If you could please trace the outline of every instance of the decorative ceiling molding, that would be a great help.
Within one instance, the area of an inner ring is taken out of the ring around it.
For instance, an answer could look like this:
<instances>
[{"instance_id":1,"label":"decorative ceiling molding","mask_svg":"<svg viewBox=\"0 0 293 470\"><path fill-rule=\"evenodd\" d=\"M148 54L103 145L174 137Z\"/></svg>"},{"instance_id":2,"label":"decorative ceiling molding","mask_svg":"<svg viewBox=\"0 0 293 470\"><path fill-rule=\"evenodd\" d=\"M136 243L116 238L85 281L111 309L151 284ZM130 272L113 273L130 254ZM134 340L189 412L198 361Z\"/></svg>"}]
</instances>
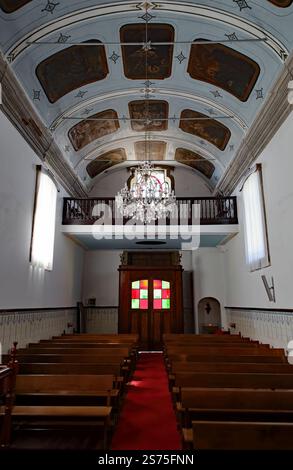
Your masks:
<instances>
[{"instance_id":1,"label":"decorative ceiling molding","mask_svg":"<svg viewBox=\"0 0 293 470\"><path fill-rule=\"evenodd\" d=\"M285 45L272 34L261 27L242 17L216 8L199 5L195 5L189 2L168 2L160 1L159 10L162 12L169 12L177 14L189 15L226 24L228 28L238 29L242 30L245 38L249 35L251 38L260 39L265 35L267 39L264 44L272 50L279 58L283 63L289 52ZM87 22L92 19L98 18L107 15L115 15L132 11L137 9L137 1L132 2L122 2L114 4L102 5L75 11L60 18L56 18L43 26L36 29L28 33L9 49L7 56L13 57L13 61L28 48L31 47L28 43L48 39L48 36L54 33L59 32L77 23Z\"/></svg>"},{"instance_id":2,"label":"decorative ceiling molding","mask_svg":"<svg viewBox=\"0 0 293 470\"><path fill-rule=\"evenodd\" d=\"M87 190L76 175L74 171L65 160L61 151L54 141L52 135L44 125L30 103L30 102L8 64L0 52L0 82L2 86L2 102L0 108L20 133L41 160L45 164L51 169L69 195L77 197L87 197Z\"/></svg>"},{"instance_id":3,"label":"decorative ceiling molding","mask_svg":"<svg viewBox=\"0 0 293 470\"><path fill-rule=\"evenodd\" d=\"M242 142L233 160L228 167L226 171L215 189L215 193L231 194L235 190L243 175L250 165L254 162L269 143L288 116L292 110L292 106L288 101L288 82L292 80L293 72L293 54L291 54L287 61L272 90L269 96Z\"/></svg>"}]
</instances>

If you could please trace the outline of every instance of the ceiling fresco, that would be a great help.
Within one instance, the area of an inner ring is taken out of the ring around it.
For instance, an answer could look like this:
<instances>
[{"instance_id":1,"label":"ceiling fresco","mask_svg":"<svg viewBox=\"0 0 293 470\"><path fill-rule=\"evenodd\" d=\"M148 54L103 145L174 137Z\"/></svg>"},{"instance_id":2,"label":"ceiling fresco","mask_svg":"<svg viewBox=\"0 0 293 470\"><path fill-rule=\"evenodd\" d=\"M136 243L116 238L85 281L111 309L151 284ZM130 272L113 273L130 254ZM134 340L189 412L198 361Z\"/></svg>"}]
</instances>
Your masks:
<instances>
[{"instance_id":1,"label":"ceiling fresco","mask_svg":"<svg viewBox=\"0 0 293 470\"><path fill-rule=\"evenodd\" d=\"M152 160L157 161L161 161L165 159L166 149L166 142L160 141L139 141L134 143L136 159L139 161Z\"/></svg>"},{"instance_id":2,"label":"ceiling fresco","mask_svg":"<svg viewBox=\"0 0 293 470\"><path fill-rule=\"evenodd\" d=\"M78 151L92 142L114 132L116 132L119 127L118 114L113 110L107 110L100 113L92 115L89 119L86 119L80 122L71 128L68 134L70 142L71 142L75 150Z\"/></svg>"},{"instance_id":3,"label":"ceiling fresco","mask_svg":"<svg viewBox=\"0 0 293 470\"><path fill-rule=\"evenodd\" d=\"M144 49L140 46L132 45L130 46L122 46L122 52L125 76L130 79L135 80L139 79L141 80L154 79L161 80L170 77L172 68L173 46L169 45L163 46L155 46L148 49ZM174 29L171 25L163 24L152 24L148 25L147 36L146 40L146 31L145 24L133 24L123 26L120 31L121 43L136 42L144 42L145 40L153 42L174 42Z\"/></svg>"},{"instance_id":4,"label":"ceiling fresco","mask_svg":"<svg viewBox=\"0 0 293 470\"><path fill-rule=\"evenodd\" d=\"M0 7L4 12L8 13L12 13L21 8L28 3L32 2L30 1L32 0L0 0Z\"/></svg>"},{"instance_id":5,"label":"ceiling fresco","mask_svg":"<svg viewBox=\"0 0 293 470\"><path fill-rule=\"evenodd\" d=\"M131 126L134 131L163 131L168 129L168 120L167 122L169 107L168 102L164 101L154 100L141 100L139 101L134 101L129 103L129 109L131 121Z\"/></svg>"},{"instance_id":6,"label":"ceiling fresco","mask_svg":"<svg viewBox=\"0 0 293 470\"><path fill-rule=\"evenodd\" d=\"M124 149L119 148L119 149L112 150L100 156L93 161L92 161L87 165L86 170L90 178L94 178L99 174L108 169L116 165L125 161L127 157Z\"/></svg>"},{"instance_id":7,"label":"ceiling fresco","mask_svg":"<svg viewBox=\"0 0 293 470\"><path fill-rule=\"evenodd\" d=\"M145 139L147 134L150 147L149 151L151 159L196 170L212 190L216 188L271 93L279 75L286 65L286 59L293 49L293 0L193 0L183 1L95 0L0 0L0 46L1 52L49 134L48 141L53 140L87 192L107 167L110 172L113 165L126 165L128 160L146 160ZM38 124L30 122L30 129Z\"/></svg>"},{"instance_id":8,"label":"ceiling fresco","mask_svg":"<svg viewBox=\"0 0 293 470\"><path fill-rule=\"evenodd\" d=\"M224 125L220 122L210 118L208 116L192 110L183 110L181 114L180 127L183 131L191 134L196 135L208 141L223 151L226 147L229 141L231 134L230 130Z\"/></svg>"},{"instance_id":9,"label":"ceiling fresco","mask_svg":"<svg viewBox=\"0 0 293 470\"><path fill-rule=\"evenodd\" d=\"M200 155L190 150L183 148L177 148L175 154L175 160L180 163L187 165L203 174L203 175L209 179L211 178L215 170L215 166L210 162Z\"/></svg>"},{"instance_id":10,"label":"ceiling fresco","mask_svg":"<svg viewBox=\"0 0 293 470\"><path fill-rule=\"evenodd\" d=\"M188 72L193 79L204 81L219 87L227 91L242 101L246 101L252 91L260 72L260 68L258 64L248 57L229 47L219 44L199 44L197 45L195 41L191 48L191 52L188 67Z\"/></svg>"},{"instance_id":11,"label":"ceiling fresco","mask_svg":"<svg viewBox=\"0 0 293 470\"><path fill-rule=\"evenodd\" d=\"M89 46L85 47L81 45L77 45L65 49L49 57L39 64L36 70L36 74L50 102L54 103L63 96L72 91L87 84L104 79L108 73L108 67L104 46ZM94 40L89 41L100 43L100 41Z\"/></svg>"}]
</instances>

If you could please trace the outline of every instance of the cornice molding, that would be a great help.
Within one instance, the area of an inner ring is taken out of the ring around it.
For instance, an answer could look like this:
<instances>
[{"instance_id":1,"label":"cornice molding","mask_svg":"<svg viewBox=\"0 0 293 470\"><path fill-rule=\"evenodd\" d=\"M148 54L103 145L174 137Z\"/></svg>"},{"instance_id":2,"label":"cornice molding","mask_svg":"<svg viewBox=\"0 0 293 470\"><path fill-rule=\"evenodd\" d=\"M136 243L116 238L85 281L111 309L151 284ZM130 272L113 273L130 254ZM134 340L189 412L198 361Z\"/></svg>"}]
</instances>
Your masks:
<instances>
[{"instance_id":1,"label":"cornice molding","mask_svg":"<svg viewBox=\"0 0 293 470\"><path fill-rule=\"evenodd\" d=\"M2 86L2 101L0 108L3 112L41 160L45 164L50 168L56 177L71 197L87 197L87 191L82 183L79 179L74 171L65 159L60 149L54 141L54 137L51 133L45 126L31 104L28 98L9 65L0 52L0 82Z\"/></svg>"},{"instance_id":2,"label":"cornice molding","mask_svg":"<svg viewBox=\"0 0 293 470\"><path fill-rule=\"evenodd\" d=\"M293 53L288 58L283 69L278 78L263 107L261 107L260 111L243 140L233 160L229 165L226 171L215 189L215 194L222 193L228 195L234 191L245 172L249 167L258 157L268 144L289 115L292 110L292 106L288 101L288 82L292 80L293 72Z\"/></svg>"}]
</instances>

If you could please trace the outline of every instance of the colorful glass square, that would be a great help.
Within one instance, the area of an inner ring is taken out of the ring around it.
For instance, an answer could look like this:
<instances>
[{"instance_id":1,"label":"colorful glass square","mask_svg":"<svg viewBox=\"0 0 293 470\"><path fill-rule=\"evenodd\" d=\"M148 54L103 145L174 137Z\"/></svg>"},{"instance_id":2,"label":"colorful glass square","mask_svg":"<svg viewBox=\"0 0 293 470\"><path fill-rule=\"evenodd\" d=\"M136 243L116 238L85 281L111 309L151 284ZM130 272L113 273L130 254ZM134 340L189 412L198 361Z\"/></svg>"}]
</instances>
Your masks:
<instances>
[{"instance_id":1,"label":"colorful glass square","mask_svg":"<svg viewBox=\"0 0 293 470\"><path fill-rule=\"evenodd\" d=\"M165 309L170 309L170 299L163 299L162 302L162 308Z\"/></svg>"},{"instance_id":2,"label":"colorful glass square","mask_svg":"<svg viewBox=\"0 0 293 470\"><path fill-rule=\"evenodd\" d=\"M154 299L154 309L162 309L162 300L160 299Z\"/></svg>"},{"instance_id":3,"label":"colorful glass square","mask_svg":"<svg viewBox=\"0 0 293 470\"><path fill-rule=\"evenodd\" d=\"M153 284L154 289L161 289L162 287L162 281L160 280L155 280L154 279Z\"/></svg>"},{"instance_id":4,"label":"colorful glass square","mask_svg":"<svg viewBox=\"0 0 293 470\"><path fill-rule=\"evenodd\" d=\"M165 289L170 289L170 282L168 281L162 281L162 288Z\"/></svg>"},{"instance_id":5,"label":"colorful glass square","mask_svg":"<svg viewBox=\"0 0 293 470\"><path fill-rule=\"evenodd\" d=\"M140 292L140 299L147 299L148 297L148 290L145 289L141 289Z\"/></svg>"},{"instance_id":6,"label":"colorful glass square","mask_svg":"<svg viewBox=\"0 0 293 470\"><path fill-rule=\"evenodd\" d=\"M140 281L136 281L132 282L132 289L139 289L140 287Z\"/></svg>"},{"instance_id":7,"label":"colorful glass square","mask_svg":"<svg viewBox=\"0 0 293 470\"><path fill-rule=\"evenodd\" d=\"M154 299L161 299L162 297L162 290L160 289L154 289Z\"/></svg>"},{"instance_id":8,"label":"colorful glass square","mask_svg":"<svg viewBox=\"0 0 293 470\"><path fill-rule=\"evenodd\" d=\"M170 289L163 289L162 292L162 299L170 299Z\"/></svg>"},{"instance_id":9,"label":"colorful glass square","mask_svg":"<svg viewBox=\"0 0 293 470\"><path fill-rule=\"evenodd\" d=\"M132 309L139 309L140 307L140 300L138 299L132 299L131 304Z\"/></svg>"},{"instance_id":10,"label":"colorful glass square","mask_svg":"<svg viewBox=\"0 0 293 470\"><path fill-rule=\"evenodd\" d=\"M141 280L140 283L140 289L148 289L148 280Z\"/></svg>"},{"instance_id":11,"label":"colorful glass square","mask_svg":"<svg viewBox=\"0 0 293 470\"><path fill-rule=\"evenodd\" d=\"M144 310L147 309L148 309L148 300L144 299L141 299L140 302L140 309Z\"/></svg>"},{"instance_id":12,"label":"colorful glass square","mask_svg":"<svg viewBox=\"0 0 293 470\"><path fill-rule=\"evenodd\" d=\"M140 291L139 289L133 289L132 292L132 299L139 299Z\"/></svg>"}]
</instances>

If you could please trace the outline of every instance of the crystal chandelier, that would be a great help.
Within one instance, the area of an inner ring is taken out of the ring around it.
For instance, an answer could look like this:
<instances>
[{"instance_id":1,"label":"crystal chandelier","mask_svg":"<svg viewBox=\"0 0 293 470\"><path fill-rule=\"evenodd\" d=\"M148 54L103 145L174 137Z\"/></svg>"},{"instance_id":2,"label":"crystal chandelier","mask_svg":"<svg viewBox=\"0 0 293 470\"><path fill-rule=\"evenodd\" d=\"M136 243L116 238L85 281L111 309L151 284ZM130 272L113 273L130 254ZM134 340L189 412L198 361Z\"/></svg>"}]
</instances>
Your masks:
<instances>
[{"instance_id":1,"label":"crystal chandelier","mask_svg":"<svg viewBox=\"0 0 293 470\"><path fill-rule=\"evenodd\" d=\"M129 189L126 183L116 197L116 205L118 209L124 217L133 219L147 224L154 220L170 216L176 208L176 200L174 192L166 179L162 182L155 175L155 168L149 161L145 161L141 166L135 168L133 185Z\"/></svg>"}]
</instances>

